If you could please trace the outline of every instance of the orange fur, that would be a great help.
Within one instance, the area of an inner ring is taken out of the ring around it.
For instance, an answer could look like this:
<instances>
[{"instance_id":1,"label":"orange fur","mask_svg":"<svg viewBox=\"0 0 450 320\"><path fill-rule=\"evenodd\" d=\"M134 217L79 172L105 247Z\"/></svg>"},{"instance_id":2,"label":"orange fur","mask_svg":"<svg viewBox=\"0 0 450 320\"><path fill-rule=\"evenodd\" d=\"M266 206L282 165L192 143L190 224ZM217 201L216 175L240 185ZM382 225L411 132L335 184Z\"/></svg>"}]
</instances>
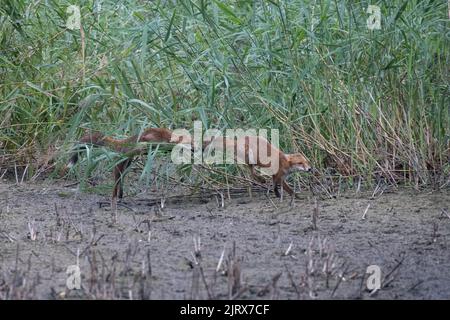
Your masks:
<instances>
[{"instance_id":1,"label":"orange fur","mask_svg":"<svg viewBox=\"0 0 450 320\"><path fill-rule=\"evenodd\" d=\"M246 164L250 167L251 175L259 182L264 182L265 180L255 172L255 167L266 168L271 168L271 163L267 163L260 159L259 147L266 148L266 154L269 158L278 161L278 166L276 171L272 173L273 185L274 191L277 197L282 196L277 188L281 185L286 192L291 195L294 193L290 186L285 181L286 177L291 173L295 171L310 171L311 167L307 159L301 153L291 154L286 154L261 137L249 136L232 139L220 137L203 142L202 149L205 150L212 148L223 151L233 149L235 158L240 164ZM125 172L136 156L147 152L147 147L135 144L142 142L165 143L179 143L192 144L190 137L180 136L174 135L171 130L164 128L147 128L143 133L124 139L115 139L98 132L85 134L78 142L81 143L107 147L117 152L126 154L127 158L116 166L113 171L114 181L114 186L112 194L112 203L115 204L117 198L123 198L123 185ZM64 169L64 173L78 161L79 151L75 151Z\"/></svg>"},{"instance_id":2,"label":"orange fur","mask_svg":"<svg viewBox=\"0 0 450 320\"><path fill-rule=\"evenodd\" d=\"M259 158L261 154L259 148L266 148L265 153L269 159L271 158L278 162L278 169L272 173L273 185L274 191L277 197L281 196L278 189L279 185L282 185L284 190L291 195L294 193L290 186L285 181L286 177L291 173L295 171L310 171L311 167L307 159L301 153L291 154L286 154L274 146L264 138L255 136L246 136L233 139L220 137L211 140L205 143L207 148L212 148L225 152L226 149L230 150L234 148L234 152L235 160L239 163L249 165L252 177L259 182L264 182L264 179L256 174L255 167L266 168L271 168L272 163L268 163Z\"/></svg>"},{"instance_id":3,"label":"orange fur","mask_svg":"<svg viewBox=\"0 0 450 320\"><path fill-rule=\"evenodd\" d=\"M165 143L177 143L191 141L183 137L174 135L171 130L164 128L148 128L141 134L135 135L131 137L123 139L115 139L98 132L85 134L84 136L80 138L79 143L90 144L97 146L105 146L117 152L126 154L127 158L113 168L114 186L112 196L112 203L115 204L117 198L123 198L123 188L124 176L126 169L130 166L133 161L135 156L146 153L148 149L146 146L136 146L136 144L142 142ZM78 161L78 151L73 153L73 154L68 163L64 169L64 173Z\"/></svg>"}]
</instances>

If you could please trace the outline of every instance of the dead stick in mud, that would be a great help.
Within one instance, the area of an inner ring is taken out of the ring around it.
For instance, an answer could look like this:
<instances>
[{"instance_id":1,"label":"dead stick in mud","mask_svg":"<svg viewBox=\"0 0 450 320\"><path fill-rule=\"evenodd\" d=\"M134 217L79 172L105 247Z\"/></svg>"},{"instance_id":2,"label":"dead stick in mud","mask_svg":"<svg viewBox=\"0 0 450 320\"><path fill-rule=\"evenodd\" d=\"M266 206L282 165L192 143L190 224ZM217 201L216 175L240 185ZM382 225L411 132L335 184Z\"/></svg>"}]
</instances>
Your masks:
<instances>
[{"instance_id":1,"label":"dead stick in mud","mask_svg":"<svg viewBox=\"0 0 450 320\"><path fill-rule=\"evenodd\" d=\"M359 290L359 294L358 297L361 298L362 298L364 283L365 278L366 280L366 273L364 270L362 274ZM366 271L367 269L367 264L365 269Z\"/></svg>"},{"instance_id":2,"label":"dead stick in mud","mask_svg":"<svg viewBox=\"0 0 450 320\"><path fill-rule=\"evenodd\" d=\"M194 244L194 252L192 255L194 259L193 261L195 265L195 266L198 270L199 274L204 285L207 293L208 299L213 299L213 297L209 286L206 280L206 279L201 262L202 258L201 249L201 238L199 237L195 237L193 238Z\"/></svg>"},{"instance_id":3,"label":"dead stick in mud","mask_svg":"<svg viewBox=\"0 0 450 320\"><path fill-rule=\"evenodd\" d=\"M2 236L11 242L15 242L16 240L15 238L4 231L0 231L0 236Z\"/></svg>"},{"instance_id":4,"label":"dead stick in mud","mask_svg":"<svg viewBox=\"0 0 450 320\"><path fill-rule=\"evenodd\" d=\"M270 282L261 289L257 294L257 296L261 297L265 295L270 292L270 288L272 287L275 291L276 284L281 276L283 272L279 272L272 278Z\"/></svg>"},{"instance_id":5,"label":"dead stick in mud","mask_svg":"<svg viewBox=\"0 0 450 320\"><path fill-rule=\"evenodd\" d=\"M37 169L35 173L29 180L30 181L34 182L41 174L45 172L50 172L55 166L56 168L56 163L52 163L54 164L49 164L43 165ZM59 178L58 180L60 180Z\"/></svg>"},{"instance_id":6,"label":"dead stick in mud","mask_svg":"<svg viewBox=\"0 0 450 320\"><path fill-rule=\"evenodd\" d=\"M338 276L338 280L335 287L334 288L331 294L331 297L333 297L339 286L344 278L344 276L347 271L349 267L350 266L346 264L346 265L342 273Z\"/></svg>"},{"instance_id":7,"label":"dead stick in mud","mask_svg":"<svg viewBox=\"0 0 450 320\"><path fill-rule=\"evenodd\" d=\"M76 257L77 255L77 253L73 251L72 250L72 249L67 246L67 245L63 243L62 246L66 248L70 253Z\"/></svg>"},{"instance_id":8,"label":"dead stick in mud","mask_svg":"<svg viewBox=\"0 0 450 320\"><path fill-rule=\"evenodd\" d=\"M192 274L191 289L190 295L191 295L190 299L193 300L196 298L198 298L199 288L199 273L198 269L194 267Z\"/></svg>"},{"instance_id":9,"label":"dead stick in mud","mask_svg":"<svg viewBox=\"0 0 450 320\"><path fill-rule=\"evenodd\" d=\"M292 274L288 268L287 264L285 263L284 262L284 266L286 270L290 283L297 295L297 299L300 299L300 293L298 288L293 278Z\"/></svg>"},{"instance_id":10,"label":"dead stick in mud","mask_svg":"<svg viewBox=\"0 0 450 320\"><path fill-rule=\"evenodd\" d=\"M248 287L247 286L243 286L236 294L231 297L231 300L234 300L239 298L244 292L248 290Z\"/></svg>"},{"instance_id":11,"label":"dead stick in mud","mask_svg":"<svg viewBox=\"0 0 450 320\"><path fill-rule=\"evenodd\" d=\"M81 182L77 181L75 182L63 185L64 188L69 187L71 187L79 184Z\"/></svg>"},{"instance_id":12,"label":"dead stick in mud","mask_svg":"<svg viewBox=\"0 0 450 320\"><path fill-rule=\"evenodd\" d=\"M25 176L28 170L29 164L27 164L22 174L21 181L20 183L22 184L24 182Z\"/></svg>"},{"instance_id":13,"label":"dead stick in mud","mask_svg":"<svg viewBox=\"0 0 450 320\"><path fill-rule=\"evenodd\" d=\"M55 210L56 226L61 226L62 224L60 215L58 209L57 203L55 201L54 206Z\"/></svg>"},{"instance_id":14,"label":"dead stick in mud","mask_svg":"<svg viewBox=\"0 0 450 320\"><path fill-rule=\"evenodd\" d=\"M395 278L396 277L392 277L390 280L389 278L402 264L406 257L404 254L403 257L401 259L387 275L385 276L383 281L382 282L382 288L383 288L390 284Z\"/></svg>"},{"instance_id":15,"label":"dead stick in mud","mask_svg":"<svg viewBox=\"0 0 450 320\"><path fill-rule=\"evenodd\" d=\"M223 249L220 257L216 268L216 272L219 272L221 268L223 262L225 251L225 246L224 249Z\"/></svg>"},{"instance_id":16,"label":"dead stick in mud","mask_svg":"<svg viewBox=\"0 0 450 320\"><path fill-rule=\"evenodd\" d=\"M106 235L104 234L100 235L97 239L97 240L92 239L92 240L78 256L79 257L83 255L87 250L93 246L96 246L101 239Z\"/></svg>"},{"instance_id":17,"label":"dead stick in mud","mask_svg":"<svg viewBox=\"0 0 450 320\"><path fill-rule=\"evenodd\" d=\"M438 233L439 226L437 222L433 222L432 226L433 226L432 243L435 243L437 241Z\"/></svg>"},{"instance_id":18,"label":"dead stick in mud","mask_svg":"<svg viewBox=\"0 0 450 320\"><path fill-rule=\"evenodd\" d=\"M444 208L442 208L441 212L444 216L445 214L450 220L450 215L446 209Z\"/></svg>"},{"instance_id":19,"label":"dead stick in mud","mask_svg":"<svg viewBox=\"0 0 450 320\"><path fill-rule=\"evenodd\" d=\"M123 207L130 210L130 211L135 212L136 212L133 208L129 206L122 202L117 202L116 205L119 206ZM98 207L101 208L104 206L111 206L111 202L109 201L99 201L96 203L100 206Z\"/></svg>"},{"instance_id":20,"label":"dead stick in mud","mask_svg":"<svg viewBox=\"0 0 450 320\"><path fill-rule=\"evenodd\" d=\"M358 182L356 190L357 195L360 191L362 179L361 176L358 176Z\"/></svg>"},{"instance_id":21,"label":"dead stick in mud","mask_svg":"<svg viewBox=\"0 0 450 320\"><path fill-rule=\"evenodd\" d=\"M203 268L199 261L198 265L201 278L207 292L208 298L209 300L213 299L213 297L210 290L209 286L206 280L206 278L204 274Z\"/></svg>"},{"instance_id":22,"label":"dead stick in mud","mask_svg":"<svg viewBox=\"0 0 450 320\"><path fill-rule=\"evenodd\" d=\"M227 189L227 192L228 200L231 200L230 191L230 189L228 179L228 173L225 173L225 177Z\"/></svg>"},{"instance_id":23,"label":"dead stick in mud","mask_svg":"<svg viewBox=\"0 0 450 320\"><path fill-rule=\"evenodd\" d=\"M6 192L6 200L5 198L6 211L7 215L10 211L9 198L9 192Z\"/></svg>"},{"instance_id":24,"label":"dead stick in mud","mask_svg":"<svg viewBox=\"0 0 450 320\"><path fill-rule=\"evenodd\" d=\"M17 282L18 269L19 257L19 250L20 248L19 243L17 243L16 250L15 264L14 269L14 273L12 285L13 285L13 289L14 289Z\"/></svg>"},{"instance_id":25,"label":"dead stick in mud","mask_svg":"<svg viewBox=\"0 0 450 320\"><path fill-rule=\"evenodd\" d=\"M366 216L367 213L371 205L370 203L369 203L366 208L361 218L363 220L365 220Z\"/></svg>"},{"instance_id":26,"label":"dead stick in mud","mask_svg":"<svg viewBox=\"0 0 450 320\"><path fill-rule=\"evenodd\" d=\"M406 291L408 291L408 292L413 290L420 285L426 281L424 280L420 280Z\"/></svg>"},{"instance_id":27,"label":"dead stick in mud","mask_svg":"<svg viewBox=\"0 0 450 320\"><path fill-rule=\"evenodd\" d=\"M312 220L313 230L318 230L317 225L317 221L319 214L319 208L317 198L315 198L314 201L315 202L312 216Z\"/></svg>"},{"instance_id":28,"label":"dead stick in mud","mask_svg":"<svg viewBox=\"0 0 450 320\"><path fill-rule=\"evenodd\" d=\"M281 255L283 256L287 256L291 254L291 252L293 245L293 243L292 240L288 247L286 251Z\"/></svg>"},{"instance_id":29,"label":"dead stick in mud","mask_svg":"<svg viewBox=\"0 0 450 320\"><path fill-rule=\"evenodd\" d=\"M14 164L14 168L15 176L16 184L19 184L18 175L17 168L16 164Z\"/></svg>"},{"instance_id":30,"label":"dead stick in mud","mask_svg":"<svg viewBox=\"0 0 450 320\"><path fill-rule=\"evenodd\" d=\"M376 188L375 188L371 197L371 199L374 199L376 195L379 197L380 196L384 193L385 190L386 189L381 187L381 179L377 184ZM377 195L377 193L380 189L381 190L379 194Z\"/></svg>"},{"instance_id":31,"label":"dead stick in mud","mask_svg":"<svg viewBox=\"0 0 450 320\"><path fill-rule=\"evenodd\" d=\"M444 182L440 187L439 185L439 189L443 189L448 185L450 184L450 175L449 177L446 182Z\"/></svg>"}]
</instances>

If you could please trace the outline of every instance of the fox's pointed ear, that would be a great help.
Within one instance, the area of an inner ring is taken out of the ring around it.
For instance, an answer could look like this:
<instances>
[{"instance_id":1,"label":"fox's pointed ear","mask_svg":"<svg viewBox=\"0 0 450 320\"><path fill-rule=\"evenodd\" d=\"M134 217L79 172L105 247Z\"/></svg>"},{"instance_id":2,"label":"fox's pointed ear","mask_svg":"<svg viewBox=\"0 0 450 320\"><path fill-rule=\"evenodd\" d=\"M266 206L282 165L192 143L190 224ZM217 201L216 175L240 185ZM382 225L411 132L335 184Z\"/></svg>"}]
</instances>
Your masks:
<instances>
[{"instance_id":1,"label":"fox's pointed ear","mask_svg":"<svg viewBox=\"0 0 450 320\"><path fill-rule=\"evenodd\" d=\"M288 162L291 162L291 156L293 155L289 154L285 154L285 156Z\"/></svg>"}]
</instances>

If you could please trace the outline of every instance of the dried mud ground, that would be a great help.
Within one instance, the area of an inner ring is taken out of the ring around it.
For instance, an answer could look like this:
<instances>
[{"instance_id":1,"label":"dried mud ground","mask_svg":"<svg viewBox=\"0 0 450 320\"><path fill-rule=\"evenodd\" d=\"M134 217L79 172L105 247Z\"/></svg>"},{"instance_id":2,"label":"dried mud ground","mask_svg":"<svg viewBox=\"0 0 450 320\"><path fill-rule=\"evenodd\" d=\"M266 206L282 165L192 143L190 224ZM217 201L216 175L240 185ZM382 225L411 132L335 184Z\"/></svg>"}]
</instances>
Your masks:
<instances>
[{"instance_id":1,"label":"dried mud ground","mask_svg":"<svg viewBox=\"0 0 450 320\"><path fill-rule=\"evenodd\" d=\"M318 200L316 205L310 192L303 192L303 198L292 203L261 194L233 196L225 200L223 209L217 196L205 194L201 197L189 197L167 200L163 210L149 204L148 199L156 199L151 193L126 198L129 208L119 207L115 216L109 208L100 208L98 203L108 197L78 191L77 186L67 187L53 183L26 184L18 185L0 181L0 299L205 299L366 299L450 299L450 224L449 211L450 195L449 190L416 192L410 189L400 189L371 199L372 192L362 193L349 192L334 199ZM81 275L81 290L70 290L66 287L68 266L78 264ZM381 272L381 289L372 294L367 287L367 283L377 284L366 271L369 265L378 265Z\"/></svg>"}]
</instances>

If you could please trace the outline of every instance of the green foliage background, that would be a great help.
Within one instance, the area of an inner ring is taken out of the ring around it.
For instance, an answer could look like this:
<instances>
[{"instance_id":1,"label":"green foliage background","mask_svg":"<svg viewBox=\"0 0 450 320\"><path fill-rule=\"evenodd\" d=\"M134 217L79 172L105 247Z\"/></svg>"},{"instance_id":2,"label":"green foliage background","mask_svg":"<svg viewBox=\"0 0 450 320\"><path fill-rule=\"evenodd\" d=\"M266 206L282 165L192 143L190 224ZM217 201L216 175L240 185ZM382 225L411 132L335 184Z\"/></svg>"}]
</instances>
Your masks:
<instances>
[{"instance_id":1,"label":"green foliage background","mask_svg":"<svg viewBox=\"0 0 450 320\"><path fill-rule=\"evenodd\" d=\"M447 0L377 1L298 0L284 1L224 1L184 0L162 1L126 0L44 1L0 0L0 165L28 164L35 169L52 158L66 160L68 147L81 133L80 128L90 128L118 136L138 133L145 125L192 129L192 120L201 120L205 128L276 128L280 130L282 150L291 151L303 150L317 168L333 167L341 174L370 176L376 173L391 179L401 176L417 183L429 183L430 170L448 175L450 130L449 99L450 33ZM70 4L81 7L82 32L65 28ZM382 30L369 30L367 25L369 3L381 7Z\"/></svg>"}]
</instances>

